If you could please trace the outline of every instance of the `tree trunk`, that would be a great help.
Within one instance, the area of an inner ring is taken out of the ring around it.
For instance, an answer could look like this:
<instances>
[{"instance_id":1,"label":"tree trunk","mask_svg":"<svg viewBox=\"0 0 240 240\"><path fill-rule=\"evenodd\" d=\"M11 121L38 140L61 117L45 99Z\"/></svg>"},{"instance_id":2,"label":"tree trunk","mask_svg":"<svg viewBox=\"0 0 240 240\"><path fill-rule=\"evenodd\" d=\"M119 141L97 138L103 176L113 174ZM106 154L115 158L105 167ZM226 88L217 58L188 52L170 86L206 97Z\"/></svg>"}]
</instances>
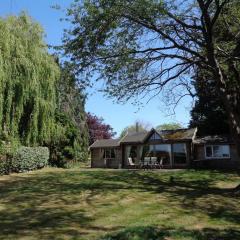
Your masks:
<instances>
[{"instance_id":1,"label":"tree trunk","mask_svg":"<svg viewBox=\"0 0 240 240\"><path fill-rule=\"evenodd\" d=\"M229 122L231 133L233 140L236 145L238 156L240 159L240 95L239 86L237 85L240 83L240 79L228 79L223 73L220 66L215 58L214 57L210 60L212 60L212 68L218 71L214 71L214 75L216 79L218 88L221 94L226 110L228 114ZM233 85L231 81L233 81L238 84ZM236 77L237 76L233 76L233 78Z\"/></svg>"},{"instance_id":2,"label":"tree trunk","mask_svg":"<svg viewBox=\"0 0 240 240\"><path fill-rule=\"evenodd\" d=\"M229 125L231 133L233 140L236 145L238 156L240 159L240 113L239 108L240 104L239 97L237 97L238 93L229 93L228 89L225 89L225 91L222 91L222 96L225 107L228 114L229 120Z\"/></svg>"},{"instance_id":3,"label":"tree trunk","mask_svg":"<svg viewBox=\"0 0 240 240\"><path fill-rule=\"evenodd\" d=\"M229 106L231 103L231 102L224 105L228 106L227 112L228 112L229 118L229 122L230 126L231 134L236 145L237 150L239 158L240 158L240 121L239 116L240 118L238 111L238 107L236 110L236 106L231 106L231 109ZM240 102L238 103L239 105L240 103ZM235 104L231 104L233 105L235 105Z\"/></svg>"},{"instance_id":4,"label":"tree trunk","mask_svg":"<svg viewBox=\"0 0 240 240\"><path fill-rule=\"evenodd\" d=\"M227 112L229 117L229 123L232 137L234 142L236 146L238 157L240 160L240 85L240 76L236 68L235 68L233 63L229 63L229 73L233 72L233 75L231 79L226 76L224 80L223 73L219 65L220 64L217 64L219 73L219 81L220 91L222 94L223 101ZM240 190L240 183L234 190L235 193L238 194L240 193L239 188Z\"/></svg>"}]
</instances>

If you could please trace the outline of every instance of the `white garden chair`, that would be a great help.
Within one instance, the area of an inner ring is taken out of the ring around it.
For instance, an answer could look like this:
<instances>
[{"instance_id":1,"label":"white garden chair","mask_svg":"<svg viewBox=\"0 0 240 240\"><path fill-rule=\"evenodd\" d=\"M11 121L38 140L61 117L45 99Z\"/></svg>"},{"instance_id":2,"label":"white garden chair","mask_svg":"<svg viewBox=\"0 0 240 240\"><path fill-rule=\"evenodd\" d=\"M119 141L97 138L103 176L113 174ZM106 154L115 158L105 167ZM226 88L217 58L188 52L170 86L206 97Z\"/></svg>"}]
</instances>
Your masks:
<instances>
[{"instance_id":1,"label":"white garden chair","mask_svg":"<svg viewBox=\"0 0 240 240\"><path fill-rule=\"evenodd\" d=\"M133 167L137 167L136 166L135 162L134 164L132 158L130 157L129 156L128 161L129 166L135 168Z\"/></svg>"}]
</instances>

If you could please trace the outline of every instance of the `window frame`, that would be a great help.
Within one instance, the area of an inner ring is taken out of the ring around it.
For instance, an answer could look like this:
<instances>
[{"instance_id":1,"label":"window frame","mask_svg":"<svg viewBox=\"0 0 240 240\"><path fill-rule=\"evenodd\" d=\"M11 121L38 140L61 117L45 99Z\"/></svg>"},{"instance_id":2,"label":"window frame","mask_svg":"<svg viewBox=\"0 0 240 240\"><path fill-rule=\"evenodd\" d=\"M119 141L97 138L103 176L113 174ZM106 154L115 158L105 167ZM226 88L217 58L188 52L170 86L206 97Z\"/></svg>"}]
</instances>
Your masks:
<instances>
[{"instance_id":1,"label":"window frame","mask_svg":"<svg viewBox=\"0 0 240 240\"><path fill-rule=\"evenodd\" d=\"M105 148L103 149L104 151L104 157L102 158L107 159L115 159L116 157L115 149L113 148ZM110 157L105 156L108 154L106 154L109 150L109 155Z\"/></svg>"},{"instance_id":2,"label":"window frame","mask_svg":"<svg viewBox=\"0 0 240 240\"><path fill-rule=\"evenodd\" d=\"M148 141L150 142L153 141L157 141L162 140L162 138L159 133L155 132L150 136Z\"/></svg>"},{"instance_id":3,"label":"window frame","mask_svg":"<svg viewBox=\"0 0 240 240\"><path fill-rule=\"evenodd\" d=\"M177 143L173 143L172 146L172 157L173 165L183 165L183 166L188 164L189 160L188 158L189 158L188 154L187 145L185 142L179 143L175 142ZM177 144L182 144L184 146L184 150L185 158L185 160L186 158L185 163L177 163L175 160L175 153L178 153L174 151L174 145L179 145Z\"/></svg>"},{"instance_id":4,"label":"window frame","mask_svg":"<svg viewBox=\"0 0 240 240\"><path fill-rule=\"evenodd\" d=\"M230 159L231 157L230 145L228 144L206 144L205 146L204 144L205 159ZM227 146L228 148L228 156L219 156L217 157L212 155L214 155L214 147L216 147L217 145L218 147ZM212 153L211 155L213 156L210 157L207 156L207 147L211 147L211 153Z\"/></svg>"}]
</instances>

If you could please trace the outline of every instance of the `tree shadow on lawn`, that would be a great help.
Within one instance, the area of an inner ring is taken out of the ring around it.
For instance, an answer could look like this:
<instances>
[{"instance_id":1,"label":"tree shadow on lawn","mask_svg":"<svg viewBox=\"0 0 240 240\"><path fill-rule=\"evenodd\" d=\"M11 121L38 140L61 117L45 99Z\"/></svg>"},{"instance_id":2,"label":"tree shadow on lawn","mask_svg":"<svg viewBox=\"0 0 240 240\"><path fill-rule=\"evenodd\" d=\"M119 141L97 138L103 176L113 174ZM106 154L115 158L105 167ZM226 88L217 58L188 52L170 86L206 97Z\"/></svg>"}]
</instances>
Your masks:
<instances>
[{"instance_id":1,"label":"tree shadow on lawn","mask_svg":"<svg viewBox=\"0 0 240 240\"><path fill-rule=\"evenodd\" d=\"M6 211L1 211L0 214L0 239L4 239L12 235L17 235L19 238L22 234L25 236L34 236L38 239L49 239L50 237L54 237L54 239L62 234L73 236L86 234L84 229L88 229L89 223L92 219L86 216L84 211L71 211L59 208L39 209L35 209L31 207L31 208L20 209L16 211L10 209ZM79 224L79 229L72 229L69 232L68 226L70 223Z\"/></svg>"},{"instance_id":2,"label":"tree shadow on lawn","mask_svg":"<svg viewBox=\"0 0 240 240\"><path fill-rule=\"evenodd\" d=\"M113 228L101 227L96 228L93 223L94 219L94 215L90 217L88 213L93 197L106 195L109 193L120 193L124 190L132 190L140 192L149 192L155 194L167 196L171 205L171 201L177 202L179 208L194 210L201 212L217 220L222 219L230 222L239 223L240 209L231 203L239 204L239 199L234 198L229 189L220 189L212 186L215 180L222 180L223 177L216 174L215 178L198 178L191 180L191 176L187 178L182 176L185 173L174 174L175 180L169 181L171 174L157 174L153 172L119 171L70 171L60 172L45 172L27 177L13 177L11 182L0 182L0 238L5 239L10 234L21 234L30 235L34 232L38 234L40 238L44 239L66 234L72 237L89 234L89 231L108 232L118 230L123 227L119 226ZM211 197L215 198L210 203L208 207L203 208L196 203L199 198L203 198L207 201ZM218 234L219 238L212 238L213 239L229 239L224 236L229 233L225 231ZM226 199L225 203L214 205L217 198ZM170 230L163 230L159 233L157 228L157 234L165 232L166 237ZM200 240L211 239L211 238L194 238ZM151 239L163 239L160 234L158 238ZM199 234L191 231L189 234ZM108 238L111 239L125 239L123 238ZM83 198L80 198L81 194L85 194ZM78 204L79 207L71 208ZM124 232L118 234L129 234ZM86 207L82 201L85 201ZM71 226L75 226L74 230Z\"/></svg>"},{"instance_id":3,"label":"tree shadow on lawn","mask_svg":"<svg viewBox=\"0 0 240 240\"><path fill-rule=\"evenodd\" d=\"M42 173L27 177L15 176L11 176L10 181L4 181L0 182L0 239L14 239L21 236L35 237L37 239L62 239L59 236L77 237L87 235L91 232L107 232L119 229L119 227L112 227L96 226L91 223L95 220L94 216L89 216L88 207L85 207L81 194L85 192L90 192L96 189L100 190L102 185L100 181L83 180L81 183L81 178L75 174L71 176L71 172L67 173L58 172L56 173L52 172L50 173ZM104 186L106 191L112 191L116 185L108 184Z\"/></svg>"},{"instance_id":4,"label":"tree shadow on lawn","mask_svg":"<svg viewBox=\"0 0 240 240\"><path fill-rule=\"evenodd\" d=\"M146 227L138 226L140 227L128 228L119 232L111 234L108 234L98 239L101 240L150 240L148 239L155 240L165 240L176 239L181 240L179 239L204 240L235 240L240 239L240 231L235 229L220 230L208 228L205 228L201 230L187 230L183 228L178 229L164 228L150 227Z\"/></svg>"},{"instance_id":5,"label":"tree shadow on lawn","mask_svg":"<svg viewBox=\"0 0 240 240\"><path fill-rule=\"evenodd\" d=\"M116 191L125 189L136 190L140 192L151 192L160 196L163 194L168 196L169 202L177 202L178 206L186 210L194 210L205 214L214 220L223 220L239 224L240 222L240 210L239 206L240 202L240 198L234 195L233 189L229 188L219 188L214 186L215 181L226 181L226 177L224 172L212 171L208 172L209 177L201 177L201 172L204 176L205 171L196 171L196 175L200 173L200 177L194 178L194 171L189 175L187 181L184 173L170 174L172 173L165 174L163 178L161 178L161 174L157 174L154 172L144 172L130 171L114 173L114 172L102 174L99 172L87 172L86 174L105 183L115 183L115 189L112 191ZM203 204L198 204L200 199ZM118 185L118 183L124 183L124 185ZM92 192L93 196L97 192ZM173 180L170 176L174 176ZM103 190L104 192L104 185Z\"/></svg>"},{"instance_id":6,"label":"tree shadow on lawn","mask_svg":"<svg viewBox=\"0 0 240 240\"><path fill-rule=\"evenodd\" d=\"M198 198L207 194L220 195L220 196L233 197L233 189L227 188L219 188L214 186L214 183L221 180L224 181L226 180L226 176L222 175L218 175L216 171L213 173L215 174L208 178L201 178L201 176L195 179L191 179L191 174L186 181L183 175L177 173L175 177L175 173L163 173L163 179L160 174L156 174L155 172L144 172L130 171L112 172L98 171L100 172L92 171L86 171L85 174L95 180L98 180L102 187L102 190L109 190L113 185L112 191L116 191L124 189L135 189L139 191L147 191L159 194L160 193L171 193L172 196L185 196L191 199ZM194 175L194 172L191 172L192 176ZM197 171L198 173L202 171ZM97 183L95 181L94 185Z\"/></svg>"}]
</instances>

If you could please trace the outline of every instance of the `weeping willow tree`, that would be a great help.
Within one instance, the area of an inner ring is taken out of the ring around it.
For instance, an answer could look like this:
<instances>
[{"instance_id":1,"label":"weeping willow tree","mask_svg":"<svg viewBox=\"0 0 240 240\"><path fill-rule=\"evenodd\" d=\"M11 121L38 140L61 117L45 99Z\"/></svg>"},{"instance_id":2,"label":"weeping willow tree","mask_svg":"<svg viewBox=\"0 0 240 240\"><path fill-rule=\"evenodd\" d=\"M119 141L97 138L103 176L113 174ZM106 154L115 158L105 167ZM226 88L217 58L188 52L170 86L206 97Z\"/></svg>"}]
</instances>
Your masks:
<instances>
[{"instance_id":1,"label":"weeping willow tree","mask_svg":"<svg viewBox=\"0 0 240 240\"><path fill-rule=\"evenodd\" d=\"M29 146L46 144L53 141L63 133L63 128L55 123L55 111L57 102L56 85L60 75L60 71L58 65L53 57L48 54L46 45L43 40L43 31L40 25L36 23L29 17L23 13L19 16L12 16L5 18L0 18L0 125L0 129L1 139L9 141L16 139L23 144Z\"/></svg>"},{"instance_id":2,"label":"weeping willow tree","mask_svg":"<svg viewBox=\"0 0 240 240\"><path fill-rule=\"evenodd\" d=\"M5 18L0 18L0 140L10 143L11 147L16 142L26 146L45 145L49 147L51 154L50 162L56 165L61 166L69 159L83 160L87 155L88 132L85 123L84 98L80 90L77 86L75 76L68 70L67 66L61 67L56 58L50 55L47 50L47 47L43 40L43 31L40 25L34 22L30 17L23 13L19 16L12 16Z\"/></svg>"}]
</instances>

